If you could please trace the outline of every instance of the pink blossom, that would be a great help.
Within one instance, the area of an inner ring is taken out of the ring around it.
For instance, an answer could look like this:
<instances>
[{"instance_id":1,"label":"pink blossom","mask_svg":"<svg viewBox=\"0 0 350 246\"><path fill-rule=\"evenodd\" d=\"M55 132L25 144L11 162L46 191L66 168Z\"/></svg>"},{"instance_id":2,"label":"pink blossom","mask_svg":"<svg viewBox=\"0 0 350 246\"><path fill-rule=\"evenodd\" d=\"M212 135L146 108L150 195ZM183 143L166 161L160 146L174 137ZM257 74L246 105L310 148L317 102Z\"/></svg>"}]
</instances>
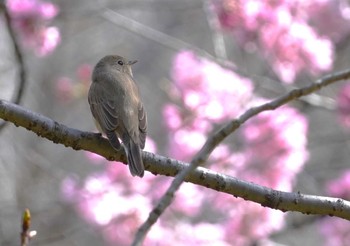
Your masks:
<instances>
[{"instance_id":1,"label":"pink blossom","mask_svg":"<svg viewBox=\"0 0 350 246\"><path fill-rule=\"evenodd\" d=\"M77 72L76 70L78 80L82 82L88 84L86 85L90 85L91 81L92 70L92 66L89 64L83 64L78 67Z\"/></svg>"},{"instance_id":2,"label":"pink blossom","mask_svg":"<svg viewBox=\"0 0 350 246\"><path fill-rule=\"evenodd\" d=\"M350 20L345 13L342 17L340 9L340 1L265 1L249 0L245 1L225 0L213 1L215 8L221 22L222 28L232 33L241 45L247 50L251 50L251 47L260 47L267 59L271 64L277 75L286 83L292 83L298 74L305 71L310 71L313 76L332 68L333 61L333 45L329 38L339 39L345 36L350 31L349 24ZM317 27L323 27L321 35L317 30ZM326 13L330 21L324 21ZM313 22L314 26L310 26L309 22ZM337 27L342 25L342 31Z\"/></svg>"},{"instance_id":3,"label":"pink blossom","mask_svg":"<svg viewBox=\"0 0 350 246\"><path fill-rule=\"evenodd\" d=\"M70 78L64 77L60 77L56 82L55 87L55 91L58 98L61 102L66 102L71 100L73 96L73 91L72 93L73 87L73 82Z\"/></svg>"},{"instance_id":4,"label":"pink blossom","mask_svg":"<svg viewBox=\"0 0 350 246\"><path fill-rule=\"evenodd\" d=\"M323 236L324 241L324 245L341 246L346 245L350 245L350 229L348 221L343 219L338 218L334 218L326 217L328 218L323 218L321 222L319 224L319 229L321 233Z\"/></svg>"},{"instance_id":5,"label":"pink blossom","mask_svg":"<svg viewBox=\"0 0 350 246\"><path fill-rule=\"evenodd\" d=\"M194 217L197 216L201 209L203 205L203 201L205 200L205 192L200 188L192 184L186 183L181 186L179 190L176 194L176 197L173 202L172 207L172 208L178 212L180 212L185 216L190 216Z\"/></svg>"},{"instance_id":6,"label":"pink blossom","mask_svg":"<svg viewBox=\"0 0 350 246\"><path fill-rule=\"evenodd\" d=\"M173 130L174 130L180 127L182 123L182 121L179 108L175 105L171 104L166 104L163 108L163 118L165 119L165 123L167 127Z\"/></svg>"},{"instance_id":7,"label":"pink blossom","mask_svg":"<svg viewBox=\"0 0 350 246\"><path fill-rule=\"evenodd\" d=\"M146 139L146 141L144 151L147 151L153 153L157 153L157 146L155 141L151 138L147 136Z\"/></svg>"},{"instance_id":8,"label":"pink blossom","mask_svg":"<svg viewBox=\"0 0 350 246\"><path fill-rule=\"evenodd\" d=\"M340 87L337 97L337 109L338 117L340 122L344 127L349 128L350 126L350 83L348 83Z\"/></svg>"},{"instance_id":9,"label":"pink blossom","mask_svg":"<svg viewBox=\"0 0 350 246\"><path fill-rule=\"evenodd\" d=\"M61 194L64 199L70 202L75 201L75 197L78 192L78 179L76 176L72 175L65 177L61 184Z\"/></svg>"},{"instance_id":10,"label":"pink blossom","mask_svg":"<svg viewBox=\"0 0 350 246\"><path fill-rule=\"evenodd\" d=\"M336 218L324 218L319 225L319 229L326 241L326 245L346 245L350 243L350 227L348 221L342 219ZM326 184L326 191L329 195L340 198L346 199L350 199L350 170L346 170L340 177L335 179L331 181Z\"/></svg>"},{"instance_id":11,"label":"pink blossom","mask_svg":"<svg viewBox=\"0 0 350 246\"><path fill-rule=\"evenodd\" d=\"M193 129L183 129L176 131L171 137L171 143L169 151L171 156L179 159L185 161L189 161L193 154L197 152L202 146L206 140L206 136L200 131L196 131Z\"/></svg>"},{"instance_id":12,"label":"pink blossom","mask_svg":"<svg viewBox=\"0 0 350 246\"><path fill-rule=\"evenodd\" d=\"M267 238L271 233L279 230L283 228L284 223L284 219L285 215L281 211L265 208L258 204L250 202L244 201L240 201L232 205L235 207L230 210L230 214L229 218L225 223L224 227L227 241L232 242L237 246L242 245L242 246L251 244L251 242L262 240Z\"/></svg>"},{"instance_id":13,"label":"pink blossom","mask_svg":"<svg viewBox=\"0 0 350 246\"><path fill-rule=\"evenodd\" d=\"M261 37L261 42L264 47L266 47L266 54L271 61L276 72L285 82L289 83L293 82L297 74L307 67L311 70L312 73L316 74L322 71L330 69L333 61L332 48L332 43L326 39L318 38L314 30L302 22L293 22L292 24L285 26L265 25Z\"/></svg>"},{"instance_id":14,"label":"pink blossom","mask_svg":"<svg viewBox=\"0 0 350 246\"><path fill-rule=\"evenodd\" d=\"M84 151L86 158L87 156L88 161L89 159L91 163L96 164L100 164L107 161L106 160L104 157L92 152L86 151L85 153Z\"/></svg>"},{"instance_id":15,"label":"pink blossom","mask_svg":"<svg viewBox=\"0 0 350 246\"><path fill-rule=\"evenodd\" d=\"M186 107L190 110L196 111L201 117L204 117L210 120L221 121L228 117L237 116L245 106L248 99L250 99L252 92L252 83L250 80L243 78L232 72L222 68L216 64L207 60L197 58L191 51L185 51L178 54L174 60L174 67L172 72L172 76L176 85L180 91L180 95ZM235 98L235 102L233 104L233 98Z\"/></svg>"},{"instance_id":16,"label":"pink blossom","mask_svg":"<svg viewBox=\"0 0 350 246\"><path fill-rule=\"evenodd\" d=\"M61 41L60 32L59 34L58 28L54 27L47 27L49 28L42 29L42 30L39 34L40 38L39 36L37 51L37 55L42 56L44 56L52 52Z\"/></svg>"},{"instance_id":17,"label":"pink blossom","mask_svg":"<svg viewBox=\"0 0 350 246\"><path fill-rule=\"evenodd\" d=\"M334 196L334 197L338 197L346 199L350 199L350 170L347 170L338 178L334 180L329 182L326 187L326 190L328 194Z\"/></svg>"},{"instance_id":18,"label":"pink blossom","mask_svg":"<svg viewBox=\"0 0 350 246\"><path fill-rule=\"evenodd\" d=\"M34 48L38 56L44 56L52 52L57 46L60 42L60 35L59 31L57 27L47 27L47 23L50 21L58 14L59 10L57 6L51 3L46 2L42 2L39 0L7 0L6 4L12 17L13 23L23 40L22 41L26 46Z\"/></svg>"},{"instance_id":19,"label":"pink blossom","mask_svg":"<svg viewBox=\"0 0 350 246\"><path fill-rule=\"evenodd\" d=\"M338 0L314 0L312 1L304 1L303 4L310 20L317 28L319 33L324 36L330 37L332 41L337 43L342 41L349 35L350 31L350 25L349 27L350 19L350 7L348 1Z\"/></svg>"},{"instance_id":20,"label":"pink blossom","mask_svg":"<svg viewBox=\"0 0 350 246\"><path fill-rule=\"evenodd\" d=\"M282 229L284 225L285 214L283 212L276 210L272 210L255 203L243 200L239 198L235 198L226 194L221 194L207 193L207 198L210 203L212 208L217 212L216 216L218 221L222 226L225 236L225 241L227 242L234 243L234 245L248 245L254 242L266 240L270 234Z\"/></svg>"},{"instance_id":21,"label":"pink blossom","mask_svg":"<svg viewBox=\"0 0 350 246\"><path fill-rule=\"evenodd\" d=\"M281 189L282 183L285 191L289 191L292 183L296 175L300 171L308 157L306 148L307 122L305 117L292 108L286 106L272 112L266 112L259 115L246 123L242 129L242 137L246 144L244 152L247 158L246 166L242 166L243 170L240 171L241 177L268 187Z\"/></svg>"},{"instance_id":22,"label":"pink blossom","mask_svg":"<svg viewBox=\"0 0 350 246\"><path fill-rule=\"evenodd\" d=\"M178 54L174 60L174 66L172 74L176 87L177 91L175 100L182 101L184 108L170 104L165 106L163 112L167 126L173 130L170 137L172 140L170 147L171 156L184 160L188 160L203 144L207 134L212 130L211 122L221 122L226 119L235 117L247 107L247 103L252 95L252 84L250 80L241 77L232 72L222 68L215 63L196 57L191 51L185 51Z\"/></svg>"}]
</instances>

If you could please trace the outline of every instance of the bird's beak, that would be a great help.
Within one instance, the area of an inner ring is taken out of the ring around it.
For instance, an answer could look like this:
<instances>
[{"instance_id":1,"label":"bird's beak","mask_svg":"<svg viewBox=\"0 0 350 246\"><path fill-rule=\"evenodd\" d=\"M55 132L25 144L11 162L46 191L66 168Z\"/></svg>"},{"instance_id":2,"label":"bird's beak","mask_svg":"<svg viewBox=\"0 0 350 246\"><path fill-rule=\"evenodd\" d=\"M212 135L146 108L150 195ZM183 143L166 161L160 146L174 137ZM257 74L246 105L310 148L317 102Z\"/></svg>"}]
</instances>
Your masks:
<instances>
[{"instance_id":1,"label":"bird's beak","mask_svg":"<svg viewBox=\"0 0 350 246\"><path fill-rule=\"evenodd\" d=\"M132 65L138 62L137 60L133 60L135 61L130 61L129 60L128 65Z\"/></svg>"}]
</instances>

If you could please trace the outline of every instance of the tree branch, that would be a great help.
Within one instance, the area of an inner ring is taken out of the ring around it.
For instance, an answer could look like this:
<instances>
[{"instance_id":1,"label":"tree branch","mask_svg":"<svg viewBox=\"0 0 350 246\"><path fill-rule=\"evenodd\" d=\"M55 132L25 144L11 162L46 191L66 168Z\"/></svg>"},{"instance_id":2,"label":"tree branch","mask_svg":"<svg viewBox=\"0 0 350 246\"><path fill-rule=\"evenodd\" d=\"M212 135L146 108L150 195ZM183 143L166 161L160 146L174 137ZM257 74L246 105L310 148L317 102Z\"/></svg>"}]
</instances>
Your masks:
<instances>
[{"instance_id":1,"label":"tree branch","mask_svg":"<svg viewBox=\"0 0 350 246\"><path fill-rule=\"evenodd\" d=\"M350 202L342 199L318 196L306 195L299 192L294 193L278 191L249 182L248 182L201 167L198 167L186 177L185 181L231 195L255 202L259 203L264 206L284 211L296 211L307 214L330 215L350 220ZM103 138L100 134L80 131L58 123L42 115L30 111L22 107L0 99L0 118L11 122L17 126L23 127L32 132L57 144L62 144L73 149L90 151L105 157L105 159L126 162L125 154L121 151L116 151L110 145L107 139ZM162 156L143 151L143 157L145 169L155 174L170 176L174 176L189 167L189 164Z\"/></svg>"},{"instance_id":2,"label":"tree branch","mask_svg":"<svg viewBox=\"0 0 350 246\"><path fill-rule=\"evenodd\" d=\"M134 245L139 245L149 229L170 203L175 192L184 180L195 184L261 204L263 206L284 211L296 211L307 214L329 215L350 220L350 202L342 199L301 194L300 192L284 192L275 190L212 171L202 167L195 168L204 163L213 149L224 139L250 118L263 111L272 110L292 100L320 89L325 86L337 81L350 78L350 69L345 71L326 76L316 83L301 89L294 90L286 95L258 107L252 108L236 120L230 122L208 139L206 143L193 160L190 166L186 163L143 151L143 157L145 169L155 174L170 176L177 176L166 194L152 211L147 221L140 228L135 238ZM126 162L125 153L113 149L107 140L96 133L85 132L70 128L40 114L32 112L20 106L0 99L0 118L22 127L52 141L77 150L86 150L99 154L109 160L114 160Z\"/></svg>"},{"instance_id":3,"label":"tree branch","mask_svg":"<svg viewBox=\"0 0 350 246\"><path fill-rule=\"evenodd\" d=\"M208 138L206 142L187 168L182 170L173 181L167 191L154 208L147 219L137 232L132 246L141 245L147 233L151 227L158 219L170 204L173 198L175 193L181 185L191 173L194 170L199 166L205 163L214 149L228 136L241 126L245 122L254 116L262 112L275 109L291 101L303 96L308 95L332 83L350 78L350 69L325 76L314 83L301 89L295 89L284 95L270 102L257 107L253 107L247 111L236 120L230 121L214 134ZM291 209L291 206L287 209L279 207L281 202L288 200L288 203L300 204L300 200L304 200L305 195L290 193L285 193L267 188L263 188L268 190L265 194L264 201L260 200L259 203L263 206L287 211ZM307 196L311 199L302 206L304 210L299 212L310 214L310 206L315 208L317 207L321 210L331 200L328 199L321 201L315 196ZM344 212L344 200L339 199L335 199L332 207L333 212L328 214L332 216L334 211L340 209ZM247 196L252 190L245 188L246 193L238 196L251 201ZM225 181L223 185L227 185ZM255 187L259 189L263 187ZM350 203L346 202L349 206Z\"/></svg>"},{"instance_id":4,"label":"tree branch","mask_svg":"<svg viewBox=\"0 0 350 246\"><path fill-rule=\"evenodd\" d=\"M5 3L0 3L0 9L2 8L3 9L7 27L10 36L12 40L14 51L15 56L19 67L18 76L18 81L17 92L13 97L12 101L17 104L21 102L23 95L23 94L27 79L26 78L26 71L24 63L24 61L21 49L19 44L17 40L15 32L12 26L12 21L11 16L7 8ZM0 125L0 131L5 127L6 123L7 122L1 122Z\"/></svg>"}]
</instances>

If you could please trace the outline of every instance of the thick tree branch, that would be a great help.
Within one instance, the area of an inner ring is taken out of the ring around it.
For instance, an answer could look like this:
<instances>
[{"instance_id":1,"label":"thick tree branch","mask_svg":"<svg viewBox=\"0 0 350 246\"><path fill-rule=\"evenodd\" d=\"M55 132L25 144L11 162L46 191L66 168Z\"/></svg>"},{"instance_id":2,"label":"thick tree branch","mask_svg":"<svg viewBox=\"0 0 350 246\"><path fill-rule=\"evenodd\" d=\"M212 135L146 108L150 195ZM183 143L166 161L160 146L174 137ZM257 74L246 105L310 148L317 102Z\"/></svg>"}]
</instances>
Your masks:
<instances>
[{"instance_id":1,"label":"thick tree branch","mask_svg":"<svg viewBox=\"0 0 350 246\"><path fill-rule=\"evenodd\" d=\"M133 245L141 245L147 233L151 227L158 219L170 204L176 192L181 185L191 173L194 170L199 166L204 164L208 159L213 150L228 136L241 126L245 122L254 116L262 112L275 109L291 101L319 90L324 87L332 83L350 78L350 69L325 76L309 86L299 89L295 89L288 93L270 102L257 107L253 107L247 111L236 120L230 121L208 139L201 149L191 162L190 166L182 170L173 181L165 194L154 208L145 222L138 230L134 240ZM281 195L282 192L269 189L269 193L265 193L264 201L257 202L265 206L278 209L285 211L289 211L285 209L277 208L280 204L280 201L287 199L291 203L299 204L300 198L304 196L300 194L288 196L293 193L284 193L285 197ZM343 209L344 200L334 200L333 211L339 208ZM315 207L315 200L311 199L314 201L305 203L304 209L308 210L310 206ZM318 199L319 208L323 207L329 200L322 202ZM247 199L246 195L252 191L250 189L246 194L240 197ZM311 211L299 211L309 214ZM316 197L309 196L309 198L316 198Z\"/></svg>"},{"instance_id":2,"label":"thick tree branch","mask_svg":"<svg viewBox=\"0 0 350 246\"><path fill-rule=\"evenodd\" d=\"M197 167L185 180L185 181L218 191L222 192L251 201L259 203L264 206L284 211L296 211L308 214L331 215L350 220L350 202L340 199L327 197L306 195L299 193L301 192L294 193L278 191L252 183L244 181L200 167ZM123 151L117 152L111 147L107 139L103 138L100 134L85 132L75 129L69 128L37 113L32 112L22 107L6 101L0 100L0 118L13 123L17 126L23 127L35 133L39 136L46 138L57 144L62 144L77 150L84 150L91 151L105 157L106 159L127 162ZM145 169L155 174L174 176L189 166L187 163L182 162L151 153L147 152L143 152L143 158L145 165Z\"/></svg>"},{"instance_id":3,"label":"thick tree branch","mask_svg":"<svg viewBox=\"0 0 350 246\"><path fill-rule=\"evenodd\" d=\"M150 227L158 218L167 207L166 203L170 204L171 199L183 180L209 188L217 191L222 192L251 201L259 203L263 206L284 211L296 211L307 214L330 215L350 220L350 202L342 199L301 194L300 192L294 193L278 191L241 180L200 167L196 168L196 166L204 163L213 149L227 136L240 126L244 122L253 116L265 110L272 110L296 98L313 92L331 83L341 80L346 79L350 77L350 70L345 71L326 76L316 83L304 88L292 91L286 95L261 106L250 109L238 119L230 122L215 134L211 136L195 158L190 166L186 163L143 151L143 157L145 169L155 174L174 176L179 174L174 181L167 194L152 212L148 220L140 229L135 240L135 245L140 244ZM109 160L116 160L126 162L125 154L121 151L115 151L110 145L107 139L103 138L100 134L85 132L62 125L42 115L30 111L22 107L7 101L0 100L0 118L32 131L39 136L46 138L55 143L59 143L77 150L86 150L99 154Z\"/></svg>"}]
</instances>

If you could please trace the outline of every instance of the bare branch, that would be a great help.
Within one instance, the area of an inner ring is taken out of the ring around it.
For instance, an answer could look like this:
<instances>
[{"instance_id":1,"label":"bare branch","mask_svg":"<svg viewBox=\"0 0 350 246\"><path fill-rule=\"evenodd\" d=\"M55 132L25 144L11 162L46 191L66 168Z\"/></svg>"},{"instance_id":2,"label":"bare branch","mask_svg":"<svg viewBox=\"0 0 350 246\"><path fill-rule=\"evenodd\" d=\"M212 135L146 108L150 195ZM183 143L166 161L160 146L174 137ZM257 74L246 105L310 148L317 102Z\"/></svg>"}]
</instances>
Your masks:
<instances>
[{"instance_id":1,"label":"bare branch","mask_svg":"<svg viewBox=\"0 0 350 246\"><path fill-rule=\"evenodd\" d=\"M228 60L221 57L215 57L206 51L188 43L159 31L118 13L110 9L106 9L106 11L102 15L102 17L111 22L121 27L137 34L160 44L175 51L183 50L187 49L195 52L199 55L217 63L225 67L234 70L238 69L233 63Z\"/></svg>"},{"instance_id":2,"label":"bare branch","mask_svg":"<svg viewBox=\"0 0 350 246\"><path fill-rule=\"evenodd\" d=\"M303 96L308 95L332 83L350 78L350 69L325 76L309 86L299 89L295 89L288 93L270 102L257 107L253 107L247 111L236 120L230 121L214 134L208 138L206 142L187 168L182 170L175 178L165 194L150 214L148 218L142 226L138 229L133 245L141 245L147 233L151 227L158 219L170 204L176 192L184 180L199 166L205 163L214 149L228 136L238 128L245 122L254 116L262 112L275 109L291 101ZM264 202L259 202L261 205L273 208L277 208L284 199L281 192L270 189L270 192L266 194ZM293 195L293 199L287 198L287 194L294 194L292 193L285 193L288 201L297 204L306 196L299 194ZM336 200L332 211L339 209L343 210L345 201L341 200ZM309 206L314 207L316 205L313 201L304 207L307 211L302 212L309 214ZM247 195L252 191L248 189L246 194L240 197L247 199ZM309 196L311 200L316 197ZM317 203L322 204L319 199ZM226 185L226 182L224 182L224 189ZM282 209L283 212L289 210Z\"/></svg>"},{"instance_id":3,"label":"bare branch","mask_svg":"<svg viewBox=\"0 0 350 246\"><path fill-rule=\"evenodd\" d=\"M350 220L350 202L341 199L318 196L305 195L298 192L296 193L283 192L275 190L212 171L202 167L198 167L186 177L185 181L218 191L225 193L251 201L259 203L264 206L283 211L296 211L307 214L330 215ZM59 143L77 150L84 150L91 151L105 157L106 159L126 162L125 154L122 151L118 152L111 147L107 139L103 138L100 134L80 131L76 129L69 128L37 113L32 112L18 105L6 101L0 100L0 118L11 122L18 126L24 127L40 136L48 139L55 143ZM189 164L147 152L143 152L143 157L145 169L155 174L159 174L169 176L173 176L183 173L183 170L188 170ZM138 233L136 244L140 243L145 234ZM151 214L157 213L155 208Z\"/></svg>"},{"instance_id":4,"label":"bare branch","mask_svg":"<svg viewBox=\"0 0 350 246\"><path fill-rule=\"evenodd\" d=\"M214 10L212 4L213 3L209 0L205 0L204 2L203 0L203 5L204 13L206 13L208 23L211 30L212 35L212 39L215 53L217 57L227 60L227 55L224 38L222 33L220 29L220 25L219 20L217 14Z\"/></svg>"},{"instance_id":5,"label":"bare branch","mask_svg":"<svg viewBox=\"0 0 350 246\"><path fill-rule=\"evenodd\" d=\"M204 163L213 149L226 137L234 131L243 123L255 115L263 111L272 110L294 99L311 93L325 86L337 81L350 78L350 69L345 71L326 76L316 83L301 89L294 90L284 96L258 107L253 108L249 110L239 118L230 122L215 134L211 136L201 150L192 161L191 165L175 160L147 152L142 153L145 166L145 169L155 174L174 176L178 174L165 196L160 201L158 205L154 208L146 222L140 228L135 238L134 245L140 245L149 229L156 221L170 203L175 192L184 180L196 184L221 192L225 193L251 201L259 203L263 206L284 211L296 211L307 214L330 215L350 220L350 202L341 199L318 196L304 195L299 192L295 193L278 191L241 180L200 167L196 167ZM59 143L77 150L86 150L99 154L109 160L116 160L126 162L125 154L121 151L115 151L110 145L107 139L103 138L100 134L80 131L76 129L69 128L37 113L32 112L18 105L6 101L0 100L0 118L13 122L16 126L20 126L36 133L37 135L48 139L55 143Z\"/></svg>"}]
</instances>

